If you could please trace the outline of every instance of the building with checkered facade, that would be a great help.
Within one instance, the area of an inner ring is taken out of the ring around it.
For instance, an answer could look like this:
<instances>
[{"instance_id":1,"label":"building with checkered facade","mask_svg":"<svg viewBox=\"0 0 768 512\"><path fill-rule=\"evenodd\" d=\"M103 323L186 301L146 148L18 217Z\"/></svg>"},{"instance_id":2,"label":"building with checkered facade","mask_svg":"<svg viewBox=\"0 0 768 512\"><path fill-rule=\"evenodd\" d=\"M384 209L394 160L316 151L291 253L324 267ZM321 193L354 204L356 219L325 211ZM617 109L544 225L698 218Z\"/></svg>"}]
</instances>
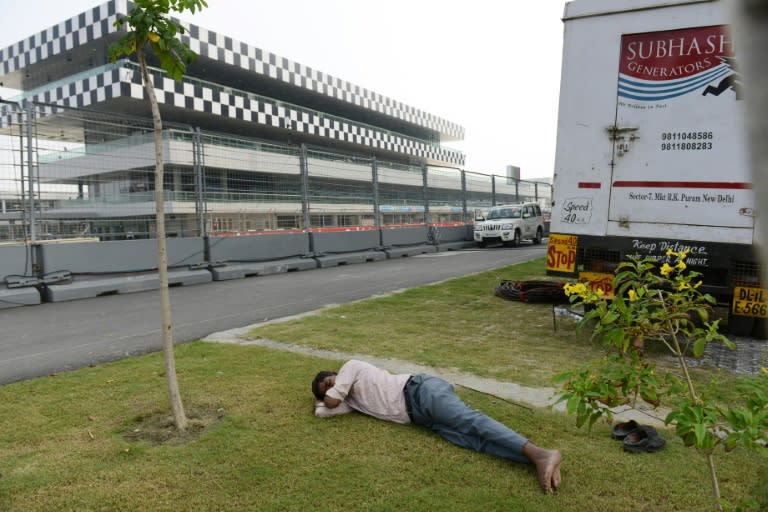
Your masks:
<instances>
[{"instance_id":1,"label":"building with checkered facade","mask_svg":"<svg viewBox=\"0 0 768 512\"><path fill-rule=\"evenodd\" d=\"M180 39L200 56L188 69L187 77L180 83L158 73L153 74L164 120L196 123L202 127L224 132L235 127L251 135L305 141L400 159L405 156L441 165L463 166L464 160L462 153L441 147L440 142L462 140L464 132L461 126L322 72L186 22L187 33ZM118 113L149 112L138 67L128 62L110 66L106 48L122 34L113 25L118 16L127 14L127 0L112 0L0 50L0 79L6 87L23 90L29 99L75 107L88 107Z\"/></svg>"}]
</instances>

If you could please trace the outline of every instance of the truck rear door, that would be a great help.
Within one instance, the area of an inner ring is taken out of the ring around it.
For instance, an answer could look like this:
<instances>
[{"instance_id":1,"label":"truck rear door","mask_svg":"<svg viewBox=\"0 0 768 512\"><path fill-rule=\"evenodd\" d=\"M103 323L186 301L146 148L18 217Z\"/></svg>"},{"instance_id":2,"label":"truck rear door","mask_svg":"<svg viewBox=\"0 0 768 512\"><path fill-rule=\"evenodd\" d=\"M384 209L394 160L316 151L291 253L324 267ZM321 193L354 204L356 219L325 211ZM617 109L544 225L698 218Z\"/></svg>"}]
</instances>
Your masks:
<instances>
[{"instance_id":1,"label":"truck rear door","mask_svg":"<svg viewBox=\"0 0 768 512\"><path fill-rule=\"evenodd\" d=\"M733 43L724 25L622 35L621 44L615 125L607 130L613 142L613 165L609 206L609 222L617 230L630 230L639 223L729 228L745 233L753 227L754 200L747 158L738 67L733 55ZM715 231L727 241L729 230ZM644 232L652 231L652 226L645 226Z\"/></svg>"}]
</instances>

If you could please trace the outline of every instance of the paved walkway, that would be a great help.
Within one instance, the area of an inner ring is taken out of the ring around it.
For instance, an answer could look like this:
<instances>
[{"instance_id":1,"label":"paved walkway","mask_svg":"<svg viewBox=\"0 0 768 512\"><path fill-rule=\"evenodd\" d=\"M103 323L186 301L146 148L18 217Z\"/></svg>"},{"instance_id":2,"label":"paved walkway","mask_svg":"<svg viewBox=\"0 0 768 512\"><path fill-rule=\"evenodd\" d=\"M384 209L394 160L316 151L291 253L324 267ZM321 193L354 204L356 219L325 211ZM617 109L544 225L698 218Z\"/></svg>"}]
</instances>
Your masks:
<instances>
[{"instance_id":1,"label":"paved walkway","mask_svg":"<svg viewBox=\"0 0 768 512\"><path fill-rule=\"evenodd\" d=\"M299 345L282 343L264 339L246 339L244 334L263 323L214 333L202 339L207 342L262 346L275 349L310 355L332 360L345 361L351 359L358 359L395 373L425 373L438 376L451 383L473 390L492 395L518 406L530 409L552 407L556 410L565 411L564 403L555 405L554 395L557 389L549 387L534 388L513 383L484 378L470 374L419 365L411 362L394 359L384 359L373 356L321 350ZM626 407L613 409L615 422L634 419L640 423L663 427L665 417L669 411L663 408L653 409L643 403L637 410ZM275 320L285 321L296 317Z\"/></svg>"}]
</instances>

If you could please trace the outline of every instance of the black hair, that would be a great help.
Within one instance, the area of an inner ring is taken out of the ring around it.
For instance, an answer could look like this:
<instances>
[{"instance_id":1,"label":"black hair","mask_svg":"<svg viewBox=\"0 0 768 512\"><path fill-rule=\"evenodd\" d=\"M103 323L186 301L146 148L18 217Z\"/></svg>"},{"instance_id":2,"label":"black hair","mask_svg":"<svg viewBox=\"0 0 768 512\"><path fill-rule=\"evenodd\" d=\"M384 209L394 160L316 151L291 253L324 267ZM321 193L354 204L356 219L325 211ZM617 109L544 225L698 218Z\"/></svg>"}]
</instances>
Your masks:
<instances>
[{"instance_id":1,"label":"black hair","mask_svg":"<svg viewBox=\"0 0 768 512\"><path fill-rule=\"evenodd\" d=\"M328 371L320 371L315 377L312 383L312 391L315 397L319 400L324 400L324 393L321 394L319 388L319 383L323 381L327 377L331 376L336 375L336 372Z\"/></svg>"}]
</instances>

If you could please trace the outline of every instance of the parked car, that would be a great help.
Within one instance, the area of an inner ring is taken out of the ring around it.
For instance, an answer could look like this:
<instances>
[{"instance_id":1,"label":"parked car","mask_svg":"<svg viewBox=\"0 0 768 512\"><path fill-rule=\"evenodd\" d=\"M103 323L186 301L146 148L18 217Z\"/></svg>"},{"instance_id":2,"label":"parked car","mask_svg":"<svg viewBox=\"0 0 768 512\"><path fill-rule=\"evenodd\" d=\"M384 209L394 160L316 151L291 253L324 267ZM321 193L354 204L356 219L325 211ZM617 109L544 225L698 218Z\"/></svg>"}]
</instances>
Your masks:
<instances>
[{"instance_id":1,"label":"parked car","mask_svg":"<svg viewBox=\"0 0 768 512\"><path fill-rule=\"evenodd\" d=\"M535 244L541 244L544 234L544 220L540 206L536 203L523 203L519 204L501 205L491 207L486 216L479 216L475 218L474 239L482 248L491 243L501 243L505 246L517 247L522 240L531 240Z\"/></svg>"}]
</instances>

